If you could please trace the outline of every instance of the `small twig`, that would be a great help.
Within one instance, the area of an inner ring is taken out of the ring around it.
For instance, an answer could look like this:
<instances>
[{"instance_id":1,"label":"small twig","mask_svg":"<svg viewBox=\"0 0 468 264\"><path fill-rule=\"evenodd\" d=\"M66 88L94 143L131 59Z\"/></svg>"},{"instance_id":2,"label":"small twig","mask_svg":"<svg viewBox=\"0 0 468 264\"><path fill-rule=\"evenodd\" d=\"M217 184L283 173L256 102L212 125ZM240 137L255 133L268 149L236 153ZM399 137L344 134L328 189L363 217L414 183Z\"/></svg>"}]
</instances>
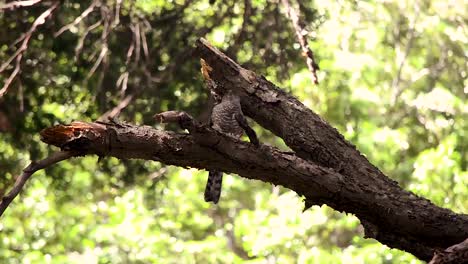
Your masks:
<instances>
[{"instance_id":1,"label":"small twig","mask_svg":"<svg viewBox=\"0 0 468 264\"><path fill-rule=\"evenodd\" d=\"M19 108L20 112L23 113L24 111L24 104L25 106L24 99L24 94L23 85L20 79L18 82L18 92Z\"/></svg>"},{"instance_id":2,"label":"small twig","mask_svg":"<svg viewBox=\"0 0 468 264\"><path fill-rule=\"evenodd\" d=\"M101 25L102 21L99 21L94 24L88 27L80 38L77 43L77 45L75 48L75 60L77 60L83 48L84 44L84 42L88 34L95 29L100 25Z\"/></svg>"},{"instance_id":3,"label":"small twig","mask_svg":"<svg viewBox=\"0 0 468 264\"><path fill-rule=\"evenodd\" d=\"M141 46L140 42L141 38L140 33L140 27L138 21L135 25L135 63L138 63L140 58L140 54Z\"/></svg>"},{"instance_id":4,"label":"small twig","mask_svg":"<svg viewBox=\"0 0 468 264\"><path fill-rule=\"evenodd\" d=\"M0 91L0 98L7 92L8 88L11 84L14 79L20 71L21 68L21 64L22 54L21 54L16 58L16 62L15 67L13 71L5 82L4 85Z\"/></svg>"},{"instance_id":5,"label":"small twig","mask_svg":"<svg viewBox=\"0 0 468 264\"><path fill-rule=\"evenodd\" d=\"M120 22L120 11L122 0L116 0L115 6L116 4L115 11L115 17L113 21L113 25L111 26L116 27Z\"/></svg>"},{"instance_id":6,"label":"small twig","mask_svg":"<svg viewBox=\"0 0 468 264\"><path fill-rule=\"evenodd\" d=\"M147 66L146 64L145 67L142 67L142 70L145 76L146 76L147 82L149 85L147 86L151 86L152 83L160 84L164 79L163 76L162 78L163 74L157 74L157 76L153 76Z\"/></svg>"},{"instance_id":7,"label":"small twig","mask_svg":"<svg viewBox=\"0 0 468 264\"><path fill-rule=\"evenodd\" d=\"M149 82L158 84L169 81L173 77L174 69L184 63L192 51L192 47L187 46L172 58L169 64L164 67L164 70L157 72L154 77L146 67L142 67L144 74ZM103 114L98 120L106 120L107 116L116 116L136 98L138 98L138 93L140 92L133 91L132 94L126 96L117 106ZM208 26L206 26L197 31L190 31L190 35L198 35L202 36L209 33L227 17L228 17L229 11L221 14L218 13L214 23ZM136 40L132 39L130 46L127 52L126 61L126 66L130 63L135 47ZM183 13L183 10L191 4L192 0L187 0L180 12ZM133 24L129 24L132 31L132 38L135 38L134 28ZM133 7L133 0L130 5L130 14ZM144 23L148 24L147 20L140 18ZM228 10L232 10L232 6L229 6ZM187 36L181 37L186 39ZM148 54L152 53L148 50ZM147 27L151 26L146 25Z\"/></svg>"},{"instance_id":8,"label":"small twig","mask_svg":"<svg viewBox=\"0 0 468 264\"><path fill-rule=\"evenodd\" d=\"M101 10L100 8L102 20L104 21L103 25L104 27L101 36L101 41L107 43L107 39L113 28L112 27L110 24L111 24L111 15L109 9L107 5L101 5Z\"/></svg>"},{"instance_id":9,"label":"small twig","mask_svg":"<svg viewBox=\"0 0 468 264\"><path fill-rule=\"evenodd\" d=\"M109 69L109 56L104 56L104 57L101 64L101 69L99 72L99 76L97 77L96 88L97 86L96 94L99 95L100 100L102 100L101 103L105 102L105 93L101 93L101 92L103 89L103 85L104 79Z\"/></svg>"},{"instance_id":10,"label":"small twig","mask_svg":"<svg viewBox=\"0 0 468 264\"><path fill-rule=\"evenodd\" d=\"M88 73L85 79L85 83L90 79L102 62L104 59L104 69L106 70L107 61L106 56L109 50L108 45L108 40L107 38L110 32L109 13L106 6L102 4L101 9L101 15L103 18L103 30L101 34L101 47L102 47L98 57L93 66ZM97 85L98 89L97 93L99 93L100 88L101 90L101 85L102 81L105 71L102 71L100 76L101 76L99 83L99 85Z\"/></svg>"},{"instance_id":11,"label":"small twig","mask_svg":"<svg viewBox=\"0 0 468 264\"><path fill-rule=\"evenodd\" d=\"M167 111L156 114L153 117L155 120L161 123L177 123L182 129L186 129L192 134L196 134L197 132L197 128L199 124L192 116L187 113L183 111L182 111L170 110L172 111Z\"/></svg>"},{"instance_id":12,"label":"small twig","mask_svg":"<svg viewBox=\"0 0 468 264\"><path fill-rule=\"evenodd\" d=\"M61 28L55 33L54 32L54 37L57 37L67 30L68 30L72 27L77 25L78 24L93 11L97 3L97 1L96 0L91 3L91 4L80 16L76 17L74 21L73 22L66 25Z\"/></svg>"},{"instance_id":13,"label":"small twig","mask_svg":"<svg viewBox=\"0 0 468 264\"><path fill-rule=\"evenodd\" d=\"M410 24L409 34L408 41L406 46L405 51L399 63L396 77L393 79L392 84L392 89L391 89L393 92L391 100L391 105L395 105L396 102L398 98L404 90L404 89L400 87L401 77L404 66L407 59L412 48L415 35L415 30L416 24L418 20L420 12L420 10L417 4L415 4L415 14L413 19Z\"/></svg>"},{"instance_id":14,"label":"small twig","mask_svg":"<svg viewBox=\"0 0 468 264\"><path fill-rule=\"evenodd\" d=\"M230 248L232 252L236 254L239 257L244 260L251 260L256 258L256 256L249 256L249 253L244 249L242 245L242 241L238 241L240 240L236 238L234 231L235 228L234 221L230 216L231 227L229 228L230 227L225 228L225 235L227 242L228 247Z\"/></svg>"},{"instance_id":15,"label":"small twig","mask_svg":"<svg viewBox=\"0 0 468 264\"><path fill-rule=\"evenodd\" d=\"M447 52L442 52L442 53L439 58L437 63L428 67L429 68L424 68L411 76L411 83L413 83L417 81L427 75L433 76L437 76L437 73L439 73L445 68L446 64L445 64L447 57ZM442 47L438 47L442 50L444 49L443 45Z\"/></svg>"},{"instance_id":16,"label":"small twig","mask_svg":"<svg viewBox=\"0 0 468 264\"><path fill-rule=\"evenodd\" d=\"M34 5L42 1L43 0L27 0L25 1L17 1L5 4L0 4L0 10L5 9L14 9L19 7L23 7L30 6Z\"/></svg>"},{"instance_id":17,"label":"small twig","mask_svg":"<svg viewBox=\"0 0 468 264\"><path fill-rule=\"evenodd\" d=\"M130 72L126 71L120 75L116 83L117 88L120 87L121 87L121 92L120 90L121 96L125 95L125 93L127 89L127 85L128 81L129 73Z\"/></svg>"},{"instance_id":18,"label":"small twig","mask_svg":"<svg viewBox=\"0 0 468 264\"><path fill-rule=\"evenodd\" d=\"M133 52L135 48L135 37L134 28L132 24L129 26L132 32L132 40L126 55L126 60L125 64L128 65L130 61L133 54Z\"/></svg>"},{"instance_id":19,"label":"small twig","mask_svg":"<svg viewBox=\"0 0 468 264\"><path fill-rule=\"evenodd\" d=\"M45 159L41 160L37 162L31 162L31 164L24 169L22 174L17 178L15 183L13 187L10 192L3 197L0 202L0 216L2 216L4 212L9 205L22 189L28 179L37 171L45 168L49 166L72 157L77 155L77 153L72 151L61 151L53 154Z\"/></svg>"},{"instance_id":20,"label":"small twig","mask_svg":"<svg viewBox=\"0 0 468 264\"><path fill-rule=\"evenodd\" d=\"M146 37L146 33L144 29L143 30L142 28L143 32L141 32L141 39L142 43L143 51L146 61L148 61L150 59L149 55L149 51Z\"/></svg>"},{"instance_id":21,"label":"small twig","mask_svg":"<svg viewBox=\"0 0 468 264\"><path fill-rule=\"evenodd\" d=\"M104 57L107 53L108 49L107 45L104 43L98 58L91 69L87 75L85 79L85 82L89 80L95 72L101 63Z\"/></svg>"},{"instance_id":22,"label":"small twig","mask_svg":"<svg viewBox=\"0 0 468 264\"><path fill-rule=\"evenodd\" d=\"M20 47L8 60L1 65L0 69L0 73L4 71L11 63L16 58L16 64L15 68L6 81L0 93L0 98L6 93L10 85L19 72L21 68L21 61L24 53L28 48L29 41L32 35L36 30L38 26L44 24L47 17L51 15L54 9L56 9L59 4L58 0L48 9L44 12L38 17L36 19L33 23L30 29L26 32L22 38L22 43Z\"/></svg>"},{"instance_id":23,"label":"small twig","mask_svg":"<svg viewBox=\"0 0 468 264\"><path fill-rule=\"evenodd\" d=\"M134 96L133 94L128 94L124 99L120 101L120 103L109 111L105 113L97 119L99 120L97 121L104 121L109 119L110 118L114 118L118 116L123 109L129 105L132 100Z\"/></svg>"},{"instance_id":24,"label":"small twig","mask_svg":"<svg viewBox=\"0 0 468 264\"><path fill-rule=\"evenodd\" d=\"M154 181L155 181L164 176L165 176L168 170L167 168L169 167L162 167L162 168L157 170L149 175L149 180Z\"/></svg>"},{"instance_id":25,"label":"small twig","mask_svg":"<svg viewBox=\"0 0 468 264\"><path fill-rule=\"evenodd\" d=\"M291 6L288 0L281 0L286 10L287 14L291 21L293 25L296 35L301 47L303 52L303 56L306 57L306 63L312 75L312 79L313 83L318 84L317 70L319 70L319 67L315 60L314 55L312 51L309 47L308 40L304 37L308 34L307 30L300 25L298 12Z\"/></svg>"},{"instance_id":26,"label":"small twig","mask_svg":"<svg viewBox=\"0 0 468 264\"><path fill-rule=\"evenodd\" d=\"M112 30L110 25L109 18L110 14L107 6L105 5L101 5L100 12L102 17L101 21L103 22L103 28L100 39L101 43L101 49L98 57L82 83L86 84L96 71L98 67L102 64L102 70L99 75L98 80L96 94L99 94L102 87L102 83L105 75L107 71L109 65L108 61L108 57L107 55L109 50L108 41L108 36ZM97 53L96 54L96 50L90 57L89 61L91 61Z\"/></svg>"},{"instance_id":27,"label":"small twig","mask_svg":"<svg viewBox=\"0 0 468 264\"><path fill-rule=\"evenodd\" d=\"M31 27L25 35L24 35L22 44L18 50L5 62L4 62L0 68L0 72L3 72L10 64L15 58L21 54L27 49L29 41L32 35L40 24L41 25L46 22L45 21L46 18L51 15L53 10L58 6L59 2L55 2L52 6L40 15L33 23Z\"/></svg>"},{"instance_id":28,"label":"small twig","mask_svg":"<svg viewBox=\"0 0 468 264\"><path fill-rule=\"evenodd\" d=\"M241 26L238 32L237 31L237 35L234 39L233 44L229 46L227 51L225 53L234 58L236 57L236 54L241 46L241 43L245 41L245 40L248 36L248 32L247 27L248 25L251 21L252 14L254 10L253 11L252 5L250 0L244 0L244 6L243 21Z\"/></svg>"}]
</instances>

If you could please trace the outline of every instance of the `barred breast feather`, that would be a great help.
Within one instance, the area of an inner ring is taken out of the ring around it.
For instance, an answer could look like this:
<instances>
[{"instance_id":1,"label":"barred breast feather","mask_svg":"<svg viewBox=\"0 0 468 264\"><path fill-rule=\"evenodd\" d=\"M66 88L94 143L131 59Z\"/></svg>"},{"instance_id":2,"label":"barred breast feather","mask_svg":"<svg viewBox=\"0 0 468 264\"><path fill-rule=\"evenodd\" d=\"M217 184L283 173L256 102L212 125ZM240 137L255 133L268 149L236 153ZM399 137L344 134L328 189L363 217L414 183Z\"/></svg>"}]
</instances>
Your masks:
<instances>
[{"instance_id":1,"label":"barred breast feather","mask_svg":"<svg viewBox=\"0 0 468 264\"><path fill-rule=\"evenodd\" d=\"M212 118L213 128L223 133L228 134L236 138L240 138L243 134L243 130L238 123L235 117L236 113L242 112L239 101L227 101L223 100L222 102L214 106L211 118Z\"/></svg>"}]
</instances>

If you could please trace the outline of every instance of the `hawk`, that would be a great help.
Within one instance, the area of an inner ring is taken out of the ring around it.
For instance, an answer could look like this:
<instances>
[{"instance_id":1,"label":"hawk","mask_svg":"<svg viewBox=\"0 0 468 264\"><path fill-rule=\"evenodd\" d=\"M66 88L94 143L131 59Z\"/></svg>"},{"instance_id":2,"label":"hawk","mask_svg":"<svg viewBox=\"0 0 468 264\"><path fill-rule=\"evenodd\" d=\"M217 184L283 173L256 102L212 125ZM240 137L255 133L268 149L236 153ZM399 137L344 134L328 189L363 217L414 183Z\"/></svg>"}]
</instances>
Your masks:
<instances>
[{"instance_id":1,"label":"hawk","mask_svg":"<svg viewBox=\"0 0 468 264\"><path fill-rule=\"evenodd\" d=\"M250 128L242 111L240 101L240 97L229 90L227 93L223 95L221 99L216 95L214 96L216 101L212 111L210 124L213 129L237 139L240 139L245 131L251 143L258 146L259 144L256 134L252 128ZM205 202L212 202L216 205L219 200L221 192L223 172L216 170L210 170L205 190L204 196Z\"/></svg>"}]
</instances>

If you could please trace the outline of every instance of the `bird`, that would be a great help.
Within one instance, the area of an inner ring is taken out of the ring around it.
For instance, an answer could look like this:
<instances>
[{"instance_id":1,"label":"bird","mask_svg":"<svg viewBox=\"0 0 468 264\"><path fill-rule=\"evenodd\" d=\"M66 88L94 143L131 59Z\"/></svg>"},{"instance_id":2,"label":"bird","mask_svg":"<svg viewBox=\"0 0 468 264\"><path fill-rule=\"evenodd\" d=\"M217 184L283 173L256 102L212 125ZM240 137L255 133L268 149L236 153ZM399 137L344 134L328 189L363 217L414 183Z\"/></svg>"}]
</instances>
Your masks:
<instances>
[{"instance_id":1,"label":"bird","mask_svg":"<svg viewBox=\"0 0 468 264\"><path fill-rule=\"evenodd\" d=\"M255 132L248 124L246 119L242 111L240 100L240 97L230 90L222 96L214 96L215 101L210 120L211 127L217 131L239 140L245 132L249 138L250 142L256 146L259 146L259 142ZM206 202L212 202L217 205L221 194L222 184L223 172L218 170L212 169L209 172L204 194L204 198Z\"/></svg>"}]
</instances>

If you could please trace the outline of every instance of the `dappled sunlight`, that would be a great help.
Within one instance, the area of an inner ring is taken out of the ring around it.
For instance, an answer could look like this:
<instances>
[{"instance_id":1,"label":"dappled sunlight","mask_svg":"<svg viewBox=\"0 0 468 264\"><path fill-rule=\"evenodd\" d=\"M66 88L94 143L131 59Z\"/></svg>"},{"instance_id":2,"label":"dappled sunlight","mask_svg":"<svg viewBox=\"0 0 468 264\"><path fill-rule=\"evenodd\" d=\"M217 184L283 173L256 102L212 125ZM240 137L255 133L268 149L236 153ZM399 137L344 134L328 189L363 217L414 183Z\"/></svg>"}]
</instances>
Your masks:
<instances>
[{"instance_id":1,"label":"dappled sunlight","mask_svg":"<svg viewBox=\"0 0 468 264\"><path fill-rule=\"evenodd\" d=\"M150 146L146 160L106 157L111 150L126 151L115 147L120 139L108 131L108 148L91 157L84 152L73 152L76 157L45 168L32 176L0 220L0 263L352 263L404 263L419 264L424 263L409 253L388 247L375 239L364 239L364 226L355 215L339 212L326 205L312 207L304 211L304 199L295 192L269 183L272 179L286 186L297 168L286 162L280 166L292 172L275 175L251 174L246 176L267 181L250 180L235 174L224 173L221 196L218 204L206 203L203 197L209 171L189 167L184 151L195 151L195 160L199 162L205 148L214 148L219 159L231 156L215 149L224 146L222 141L198 149L192 133L175 124L160 124L152 118L155 113L173 110L184 110L199 121L208 122L215 101L200 71L199 54L194 53L195 41L202 37L242 66L263 76L320 116L315 123L325 126L320 118L335 127L372 164L403 188L457 213L468 213L467 137L468 83L466 64L466 0L402 1L301 1L289 0L215 1L205 0L67 1L11 1L0 5L0 192L3 196L29 163L47 157L59 149L42 143L39 131L52 126L79 121L107 121L112 116L117 126L125 127L125 122L167 131L160 145L167 144L170 153L156 151L156 146ZM310 168L319 168L320 173L342 176L351 169L323 165L320 150L308 160L284 138L287 131L264 128L271 118L255 119L256 111L274 111L290 101L273 101L249 113L242 107L261 144L255 149L247 143L238 145L250 151L267 151L267 145L281 149L285 157L305 159ZM228 161L242 169L255 171L272 164L241 163L238 156ZM324 130L311 131L314 142L299 141L300 147L337 143L320 141ZM168 166L160 162L166 156L183 160L184 167ZM299 129L290 133L304 134L302 116L292 118ZM236 84L235 66L225 76L217 77ZM265 88L246 80L253 95ZM166 141L172 135L179 135L181 140L175 143ZM346 163L349 153L334 153ZM315 73L311 57L321 68ZM188 150L180 146L182 141L190 143ZM290 10L299 12L297 22ZM249 136L240 139L249 143ZM70 141L59 146L64 149Z\"/></svg>"}]
</instances>

